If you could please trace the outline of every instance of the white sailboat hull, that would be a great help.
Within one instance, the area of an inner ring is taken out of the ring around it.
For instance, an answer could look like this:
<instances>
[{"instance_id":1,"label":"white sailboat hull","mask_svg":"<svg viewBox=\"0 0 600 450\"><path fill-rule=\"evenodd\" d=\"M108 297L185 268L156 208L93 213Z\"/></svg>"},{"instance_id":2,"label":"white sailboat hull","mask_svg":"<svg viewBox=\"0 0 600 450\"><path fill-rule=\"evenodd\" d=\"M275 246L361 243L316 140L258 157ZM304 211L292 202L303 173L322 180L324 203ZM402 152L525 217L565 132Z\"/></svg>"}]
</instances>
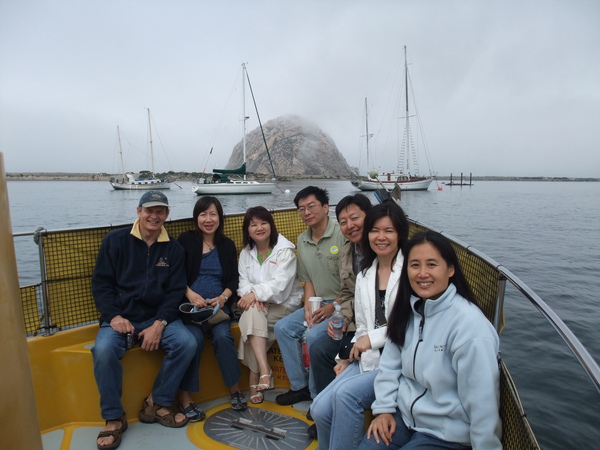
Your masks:
<instances>
[{"instance_id":1,"label":"white sailboat hull","mask_svg":"<svg viewBox=\"0 0 600 450\"><path fill-rule=\"evenodd\" d=\"M171 185L169 180L151 177L149 178L140 178L136 179L131 173L126 173L122 179L118 179L112 178L110 183L114 190L149 190L170 189Z\"/></svg>"},{"instance_id":2,"label":"white sailboat hull","mask_svg":"<svg viewBox=\"0 0 600 450\"><path fill-rule=\"evenodd\" d=\"M402 191L412 191L427 190L433 180L433 177L428 177L424 178L420 177L413 179L400 181L393 179L378 180L372 179L359 180L355 182L356 187L363 191L372 191L383 188L382 186L390 192L397 184Z\"/></svg>"},{"instance_id":3,"label":"white sailboat hull","mask_svg":"<svg viewBox=\"0 0 600 450\"><path fill-rule=\"evenodd\" d=\"M198 195L226 195L230 194L234 195L245 194L271 194L275 185L274 183L263 183L255 181L239 180L222 183L199 183L193 187L193 191Z\"/></svg>"},{"instance_id":4,"label":"white sailboat hull","mask_svg":"<svg viewBox=\"0 0 600 450\"><path fill-rule=\"evenodd\" d=\"M127 182L123 183L111 182L111 186L116 190L151 190L170 189L171 187L170 183L164 181L156 180L140 180L142 181L131 183Z\"/></svg>"}]
</instances>

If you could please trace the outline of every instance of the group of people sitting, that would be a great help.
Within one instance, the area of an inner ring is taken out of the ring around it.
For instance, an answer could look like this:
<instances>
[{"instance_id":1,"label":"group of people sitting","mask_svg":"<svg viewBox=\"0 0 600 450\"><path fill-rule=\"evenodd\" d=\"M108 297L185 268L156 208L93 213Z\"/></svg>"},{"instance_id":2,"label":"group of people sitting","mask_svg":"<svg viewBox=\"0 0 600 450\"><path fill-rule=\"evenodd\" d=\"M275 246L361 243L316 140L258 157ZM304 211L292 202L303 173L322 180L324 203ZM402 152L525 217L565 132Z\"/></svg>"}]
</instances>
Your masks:
<instances>
[{"instance_id":1,"label":"group of people sitting","mask_svg":"<svg viewBox=\"0 0 600 450\"><path fill-rule=\"evenodd\" d=\"M123 370L120 361L129 347L138 344L147 352L162 348L166 353L152 389L139 411L139 421L178 428L207 416L192 398L200 390L199 367L206 337L210 337L224 384L229 387L232 409L245 410L248 402L239 384L241 371L238 360L249 368L249 403L263 403L265 391L275 388L267 350L277 341L291 389L275 397L277 404L288 405L304 401L312 402L307 416L315 421L308 433L319 440L319 449L383 448L500 449L498 335L474 302L451 243L440 234L428 231L409 238L409 225L403 210L392 200L373 206L367 197L359 193L342 198L335 207L337 221L330 218L328 191L311 185L297 193L293 202L308 229L298 236L296 246L278 232L271 213L261 205L247 209L243 223L243 248L238 257L234 242L223 234L224 215L221 203L213 196L200 197L193 210L194 231L185 232L175 241L163 226L169 215L168 199L161 191L149 191L141 197L134 226L110 232L102 242L92 280L92 291L100 316L100 329L92 351L102 413L106 423L97 440L98 449L117 449L128 423L121 400ZM342 340L336 340L331 319L338 303L344 318ZM240 337L237 349L230 328L234 303L242 313L238 320ZM193 313L209 308L220 313L198 323ZM302 340L307 342L311 368L303 367ZM365 434L365 411L371 409L374 417ZM308 298L321 297L322 305L313 311Z\"/></svg>"}]
</instances>

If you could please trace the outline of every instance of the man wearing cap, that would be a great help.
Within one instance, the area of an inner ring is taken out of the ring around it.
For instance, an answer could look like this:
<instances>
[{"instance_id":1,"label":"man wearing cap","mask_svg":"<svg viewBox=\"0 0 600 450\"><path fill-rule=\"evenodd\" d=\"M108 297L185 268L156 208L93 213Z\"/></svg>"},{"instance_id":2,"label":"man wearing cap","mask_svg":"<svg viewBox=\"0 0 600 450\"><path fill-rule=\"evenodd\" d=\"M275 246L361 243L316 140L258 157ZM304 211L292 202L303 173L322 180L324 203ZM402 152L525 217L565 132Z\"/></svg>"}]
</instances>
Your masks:
<instances>
[{"instance_id":1,"label":"man wearing cap","mask_svg":"<svg viewBox=\"0 0 600 450\"><path fill-rule=\"evenodd\" d=\"M169 216L168 198L161 191L148 191L141 197L137 211L138 218L132 226L113 231L106 235L100 248L92 278L92 292L100 317L100 327L93 350L94 372L100 396L101 413L107 424L98 436L97 445L99 449L115 448L121 443L121 434L127 429L127 421L121 400L123 368L120 361L133 341L146 351L165 350L165 356L150 395L144 401L139 416L140 421L150 423L158 422L166 427L182 427L188 423L185 415L172 411L170 407L178 390L180 382L196 351L196 341L178 317L178 306L186 290L186 279L184 269L184 251L178 242L169 236L163 225Z\"/></svg>"}]
</instances>

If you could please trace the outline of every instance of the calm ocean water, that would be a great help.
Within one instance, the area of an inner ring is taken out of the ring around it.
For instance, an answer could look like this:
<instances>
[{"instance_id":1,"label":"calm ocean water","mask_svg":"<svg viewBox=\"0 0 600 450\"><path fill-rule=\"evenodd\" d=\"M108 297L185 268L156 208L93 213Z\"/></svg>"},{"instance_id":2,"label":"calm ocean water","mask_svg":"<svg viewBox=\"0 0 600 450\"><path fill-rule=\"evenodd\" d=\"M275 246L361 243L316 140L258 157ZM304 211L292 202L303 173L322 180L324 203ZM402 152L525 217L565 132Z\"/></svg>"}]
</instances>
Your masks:
<instances>
[{"instance_id":1,"label":"calm ocean water","mask_svg":"<svg viewBox=\"0 0 600 450\"><path fill-rule=\"evenodd\" d=\"M429 191L403 193L401 204L409 217L453 236L475 247L509 269L539 295L569 326L596 360L600 362L600 203L600 183L556 182L476 182L473 187L444 186L440 192L434 184ZM600 396L549 323L532 306L523 302L518 294L509 288L507 293L506 326L501 336L502 354L516 382L527 413L543 449L574 449L597 448L600 441ZM13 233L33 232L39 225L51 230L128 223L134 220L140 192L113 191L107 182L8 182ZM281 189L270 195L221 197L226 212L242 212L251 206L262 205L274 209L292 206L295 193L304 186L315 184L328 189L332 204L356 190L348 181L324 181L279 183ZM39 281L37 250L30 236L15 238L21 285ZM191 190L192 183L183 182L166 192L172 206L171 219L190 217L197 197Z\"/></svg>"}]
</instances>

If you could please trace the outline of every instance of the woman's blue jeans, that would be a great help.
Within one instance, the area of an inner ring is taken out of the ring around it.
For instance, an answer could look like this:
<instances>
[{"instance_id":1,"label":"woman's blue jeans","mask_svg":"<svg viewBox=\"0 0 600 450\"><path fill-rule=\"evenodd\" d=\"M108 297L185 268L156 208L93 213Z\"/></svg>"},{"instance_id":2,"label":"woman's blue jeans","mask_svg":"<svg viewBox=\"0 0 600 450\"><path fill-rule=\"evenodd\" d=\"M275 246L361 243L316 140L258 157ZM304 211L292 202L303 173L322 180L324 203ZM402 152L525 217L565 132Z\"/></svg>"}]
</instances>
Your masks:
<instances>
[{"instance_id":1,"label":"woman's blue jeans","mask_svg":"<svg viewBox=\"0 0 600 450\"><path fill-rule=\"evenodd\" d=\"M359 363L352 363L316 397L311 406L311 414L317 426L317 431L319 439L319 450L348 450L357 448L364 434L365 420L365 410L370 408L375 398L374 389L374 380L379 370L360 373Z\"/></svg>"},{"instance_id":2,"label":"woman's blue jeans","mask_svg":"<svg viewBox=\"0 0 600 450\"><path fill-rule=\"evenodd\" d=\"M211 332L212 343L216 358L219 365L223 381L226 386L230 387L236 384L241 376L241 369L237 357L237 350L230 329L231 322L227 320L212 327ZM189 331L195 338L194 340L197 345L197 350L182 379L180 388L185 391L190 392L199 392L200 387L199 372L199 368L206 337L202 328L193 324L185 325Z\"/></svg>"},{"instance_id":3,"label":"woman's blue jeans","mask_svg":"<svg viewBox=\"0 0 600 450\"><path fill-rule=\"evenodd\" d=\"M123 416L124 410L121 402L122 390L123 367L120 361L125 354L127 342L126 334L117 332L108 323L102 322L92 351L94 366L94 373L100 396L101 413L104 420L113 420ZM157 405L170 406L173 402L183 376L190 362L196 353L197 344L181 320L177 320L168 324L163 331L160 346L165 352L161 367L156 377L152 391L152 399ZM156 319L151 319L144 322L131 324L135 327L135 337L140 332L153 324Z\"/></svg>"},{"instance_id":4,"label":"woman's blue jeans","mask_svg":"<svg viewBox=\"0 0 600 450\"><path fill-rule=\"evenodd\" d=\"M471 448L458 443L448 442L435 437L431 435L415 431L407 428L398 410L394 415L396 426L396 431L393 435L389 447L380 439L380 443L378 445L373 436L369 440L365 434L358 448L360 450L389 450L393 449L412 450L467 450Z\"/></svg>"}]
</instances>

